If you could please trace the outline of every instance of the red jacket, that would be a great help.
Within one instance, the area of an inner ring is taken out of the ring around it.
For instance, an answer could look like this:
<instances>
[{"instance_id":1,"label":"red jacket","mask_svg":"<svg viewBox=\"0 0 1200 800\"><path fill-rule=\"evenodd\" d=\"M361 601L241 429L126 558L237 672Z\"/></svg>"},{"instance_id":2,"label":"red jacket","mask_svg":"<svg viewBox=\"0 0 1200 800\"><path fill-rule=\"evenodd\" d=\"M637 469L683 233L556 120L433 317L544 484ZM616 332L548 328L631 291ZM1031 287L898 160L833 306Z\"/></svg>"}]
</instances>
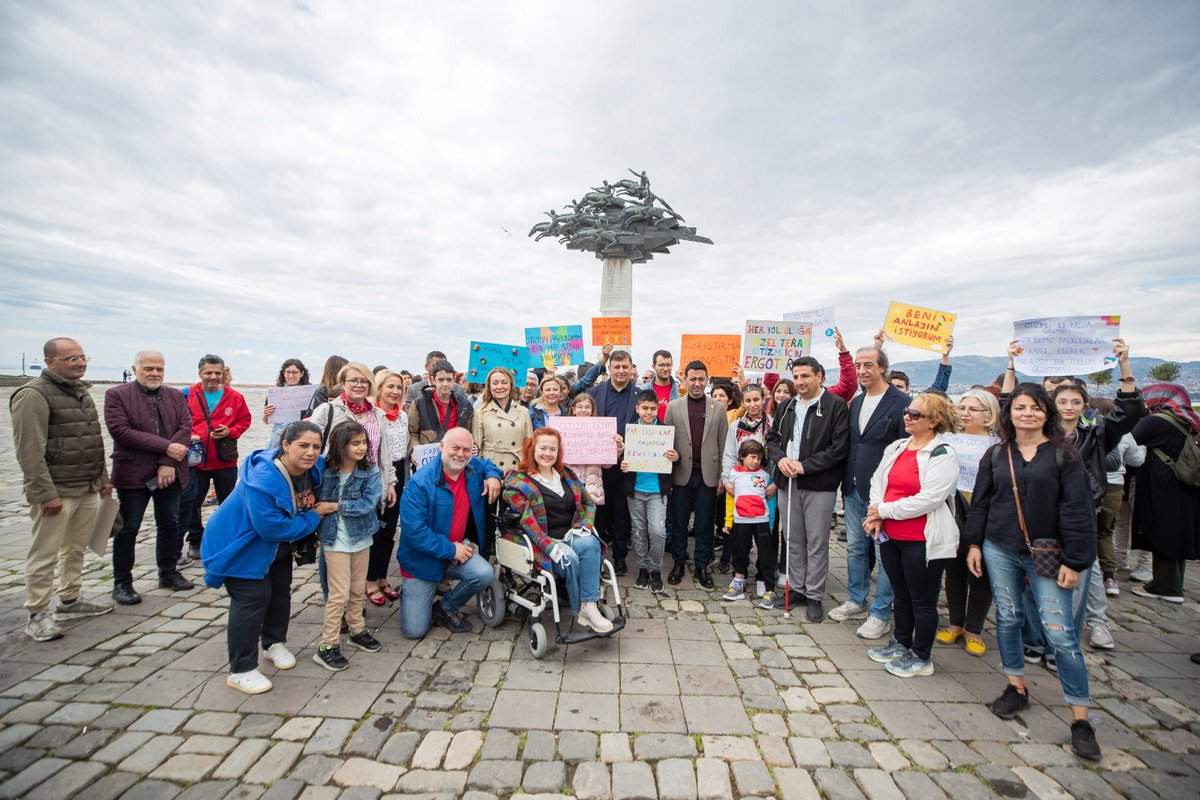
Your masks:
<instances>
[{"instance_id":1,"label":"red jacket","mask_svg":"<svg viewBox=\"0 0 1200 800\"><path fill-rule=\"evenodd\" d=\"M839 352L839 381L837 385L827 389L830 393L843 399L846 403L850 402L858 391L859 385L853 359L850 352Z\"/></svg>"},{"instance_id":2,"label":"red jacket","mask_svg":"<svg viewBox=\"0 0 1200 800\"><path fill-rule=\"evenodd\" d=\"M209 427L205 415L205 404L203 391L201 383L196 383L189 388L187 395L192 418L192 436L200 439L206 443L205 460L196 468L206 470L214 470L237 466L237 462L222 462L217 457L214 441L211 437ZM225 425L229 428L229 438L238 439L251 425L252 417L244 398L240 393L229 387L225 387L222 396L216 407L209 410L213 427Z\"/></svg>"}]
</instances>

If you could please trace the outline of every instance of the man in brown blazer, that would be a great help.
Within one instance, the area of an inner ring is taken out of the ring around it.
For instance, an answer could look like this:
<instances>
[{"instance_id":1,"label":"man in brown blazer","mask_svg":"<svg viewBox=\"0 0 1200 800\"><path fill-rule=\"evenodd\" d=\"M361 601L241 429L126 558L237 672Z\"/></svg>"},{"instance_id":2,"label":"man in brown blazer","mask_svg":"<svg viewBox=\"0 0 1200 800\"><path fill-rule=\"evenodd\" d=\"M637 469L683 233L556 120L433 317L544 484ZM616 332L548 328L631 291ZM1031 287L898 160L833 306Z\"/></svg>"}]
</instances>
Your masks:
<instances>
[{"instance_id":1,"label":"man in brown blazer","mask_svg":"<svg viewBox=\"0 0 1200 800\"><path fill-rule=\"evenodd\" d=\"M665 424L674 426L674 449L680 455L672 471L674 516L669 550L673 553L674 563L667 582L677 586L682 580L687 560L687 535L689 518L695 513L695 547L693 576L699 585L708 590L715 588L708 568L713 556L714 516L718 493L722 491L720 479L723 452L728 430L726 410L722 405L704 394L709 378L704 362L692 361L685 368L686 395L670 402L665 413Z\"/></svg>"}]
</instances>

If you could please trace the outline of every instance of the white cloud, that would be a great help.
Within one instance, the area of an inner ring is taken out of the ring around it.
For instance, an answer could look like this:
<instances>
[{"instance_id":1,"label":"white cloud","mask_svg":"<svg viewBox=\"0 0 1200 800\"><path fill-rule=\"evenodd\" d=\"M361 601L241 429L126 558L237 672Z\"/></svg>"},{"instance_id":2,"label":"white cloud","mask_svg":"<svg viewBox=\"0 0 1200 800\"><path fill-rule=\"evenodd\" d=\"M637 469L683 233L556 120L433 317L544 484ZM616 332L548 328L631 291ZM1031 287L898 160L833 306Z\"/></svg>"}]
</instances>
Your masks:
<instances>
[{"instance_id":1,"label":"white cloud","mask_svg":"<svg viewBox=\"0 0 1200 800\"><path fill-rule=\"evenodd\" d=\"M1185 4L1148 14L1123 5L993 8L916 3L893 7L665 4L466 4L419 8L383 3L169 5L132 3L7 5L0 9L0 343L0 361L9 363L53 334L76 334L101 366L122 364L137 348L156 346L185 371L206 351L224 353L243 379L270 379L285 354L335 353L413 368L435 346L463 360L469 338L516 342L524 325L586 320L598 311L599 265L594 258L524 237L541 214L629 167L649 170L654 186L716 245L683 245L635 271L635 354L641 363L656 346L677 347L680 332L738 332L743 319L832 303L850 340L867 339L892 298L958 311L960 352L1001 353L1013 318L1040 314L1121 313L1134 353L1186 359L1200 355L1194 316L1200 221L1200 70L1193 51L1200 9Z\"/></svg>"}]
</instances>

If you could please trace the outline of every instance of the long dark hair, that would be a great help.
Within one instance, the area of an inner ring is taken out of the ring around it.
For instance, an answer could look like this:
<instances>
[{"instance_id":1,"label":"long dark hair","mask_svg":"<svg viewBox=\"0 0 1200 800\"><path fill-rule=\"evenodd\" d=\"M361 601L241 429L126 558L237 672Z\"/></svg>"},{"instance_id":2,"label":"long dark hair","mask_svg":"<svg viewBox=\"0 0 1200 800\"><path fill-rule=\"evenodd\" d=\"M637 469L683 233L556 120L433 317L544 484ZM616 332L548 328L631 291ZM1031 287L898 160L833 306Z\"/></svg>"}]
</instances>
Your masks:
<instances>
[{"instance_id":1,"label":"long dark hair","mask_svg":"<svg viewBox=\"0 0 1200 800\"><path fill-rule=\"evenodd\" d=\"M366 429L359 423L352 421L345 421L334 427L330 435L329 445L326 451L326 464L330 472L339 472L343 465L344 451L353 438L359 434L367 436ZM356 469L368 469L370 461L365 457L354 465Z\"/></svg>"},{"instance_id":2,"label":"long dark hair","mask_svg":"<svg viewBox=\"0 0 1200 800\"><path fill-rule=\"evenodd\" d=\"M277 377L276 386L281 387L286 385L284 373L288 367L295 367L301 371L301 377L298 385L310 385L310 375L308 370L299 359L289 358L282 363Z\"/></svg>"},{"instance_id":3,"label":"long dark hair","mask_svg":"<svg viewBox=\"0 0 1200 800\"><path fill-rule=\"evenodd\" d=\"M349 360L339 355L331 355L325 362L321 384L331 394L339 389L339 383L338 376L340 371L345 365L349 363Z\"/></svg>"},{"instance_id":4,"label":"long dark hair","mask_svg":"<svg viewBox=\"0 0 1200 800\"><path fill-rule=\"evenodd\" d=\"M1015 442L1016 432L1012 419L1011 408L1017 397L1029 397L1044 413L1046 418L1041 432L1057 447L1063 448L1066 443L1061 427L1057 410L1049 395L1039 383L1022 383L1015 388L1002 409L998 433L1004 442Z\"/></svg>"}]
</instances>

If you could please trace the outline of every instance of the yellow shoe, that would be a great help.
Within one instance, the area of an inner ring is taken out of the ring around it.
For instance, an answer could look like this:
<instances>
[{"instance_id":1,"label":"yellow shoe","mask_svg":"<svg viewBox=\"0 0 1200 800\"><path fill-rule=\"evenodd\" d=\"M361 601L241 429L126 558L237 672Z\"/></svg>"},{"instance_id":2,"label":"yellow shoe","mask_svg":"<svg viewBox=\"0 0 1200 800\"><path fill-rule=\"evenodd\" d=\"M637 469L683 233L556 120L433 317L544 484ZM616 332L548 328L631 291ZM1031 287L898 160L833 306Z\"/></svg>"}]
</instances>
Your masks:
<instances>
[{"instance_id":1,"label":"yellow shoe","mask_svg":"<svg viewBox=\"0 0 1200 800\"><path fill-rule=\"evenodd\" d=\"M983 656L987 650L987 646L980 636L972 634L966 634L965 647L966 652L974 656Z\"/></svg>"},{"instance_id":2,"label":"yellow shoe","mask_svg":"<svg viewBox=\"0 0 1200 800\"><path fill-rule=\"evenodd\" d=\"M966 632L962 629L957 629L950 627L946 627L938 630L935 637L937 642L948 645L954 645Z\"/></svg>"}]
</instances>

